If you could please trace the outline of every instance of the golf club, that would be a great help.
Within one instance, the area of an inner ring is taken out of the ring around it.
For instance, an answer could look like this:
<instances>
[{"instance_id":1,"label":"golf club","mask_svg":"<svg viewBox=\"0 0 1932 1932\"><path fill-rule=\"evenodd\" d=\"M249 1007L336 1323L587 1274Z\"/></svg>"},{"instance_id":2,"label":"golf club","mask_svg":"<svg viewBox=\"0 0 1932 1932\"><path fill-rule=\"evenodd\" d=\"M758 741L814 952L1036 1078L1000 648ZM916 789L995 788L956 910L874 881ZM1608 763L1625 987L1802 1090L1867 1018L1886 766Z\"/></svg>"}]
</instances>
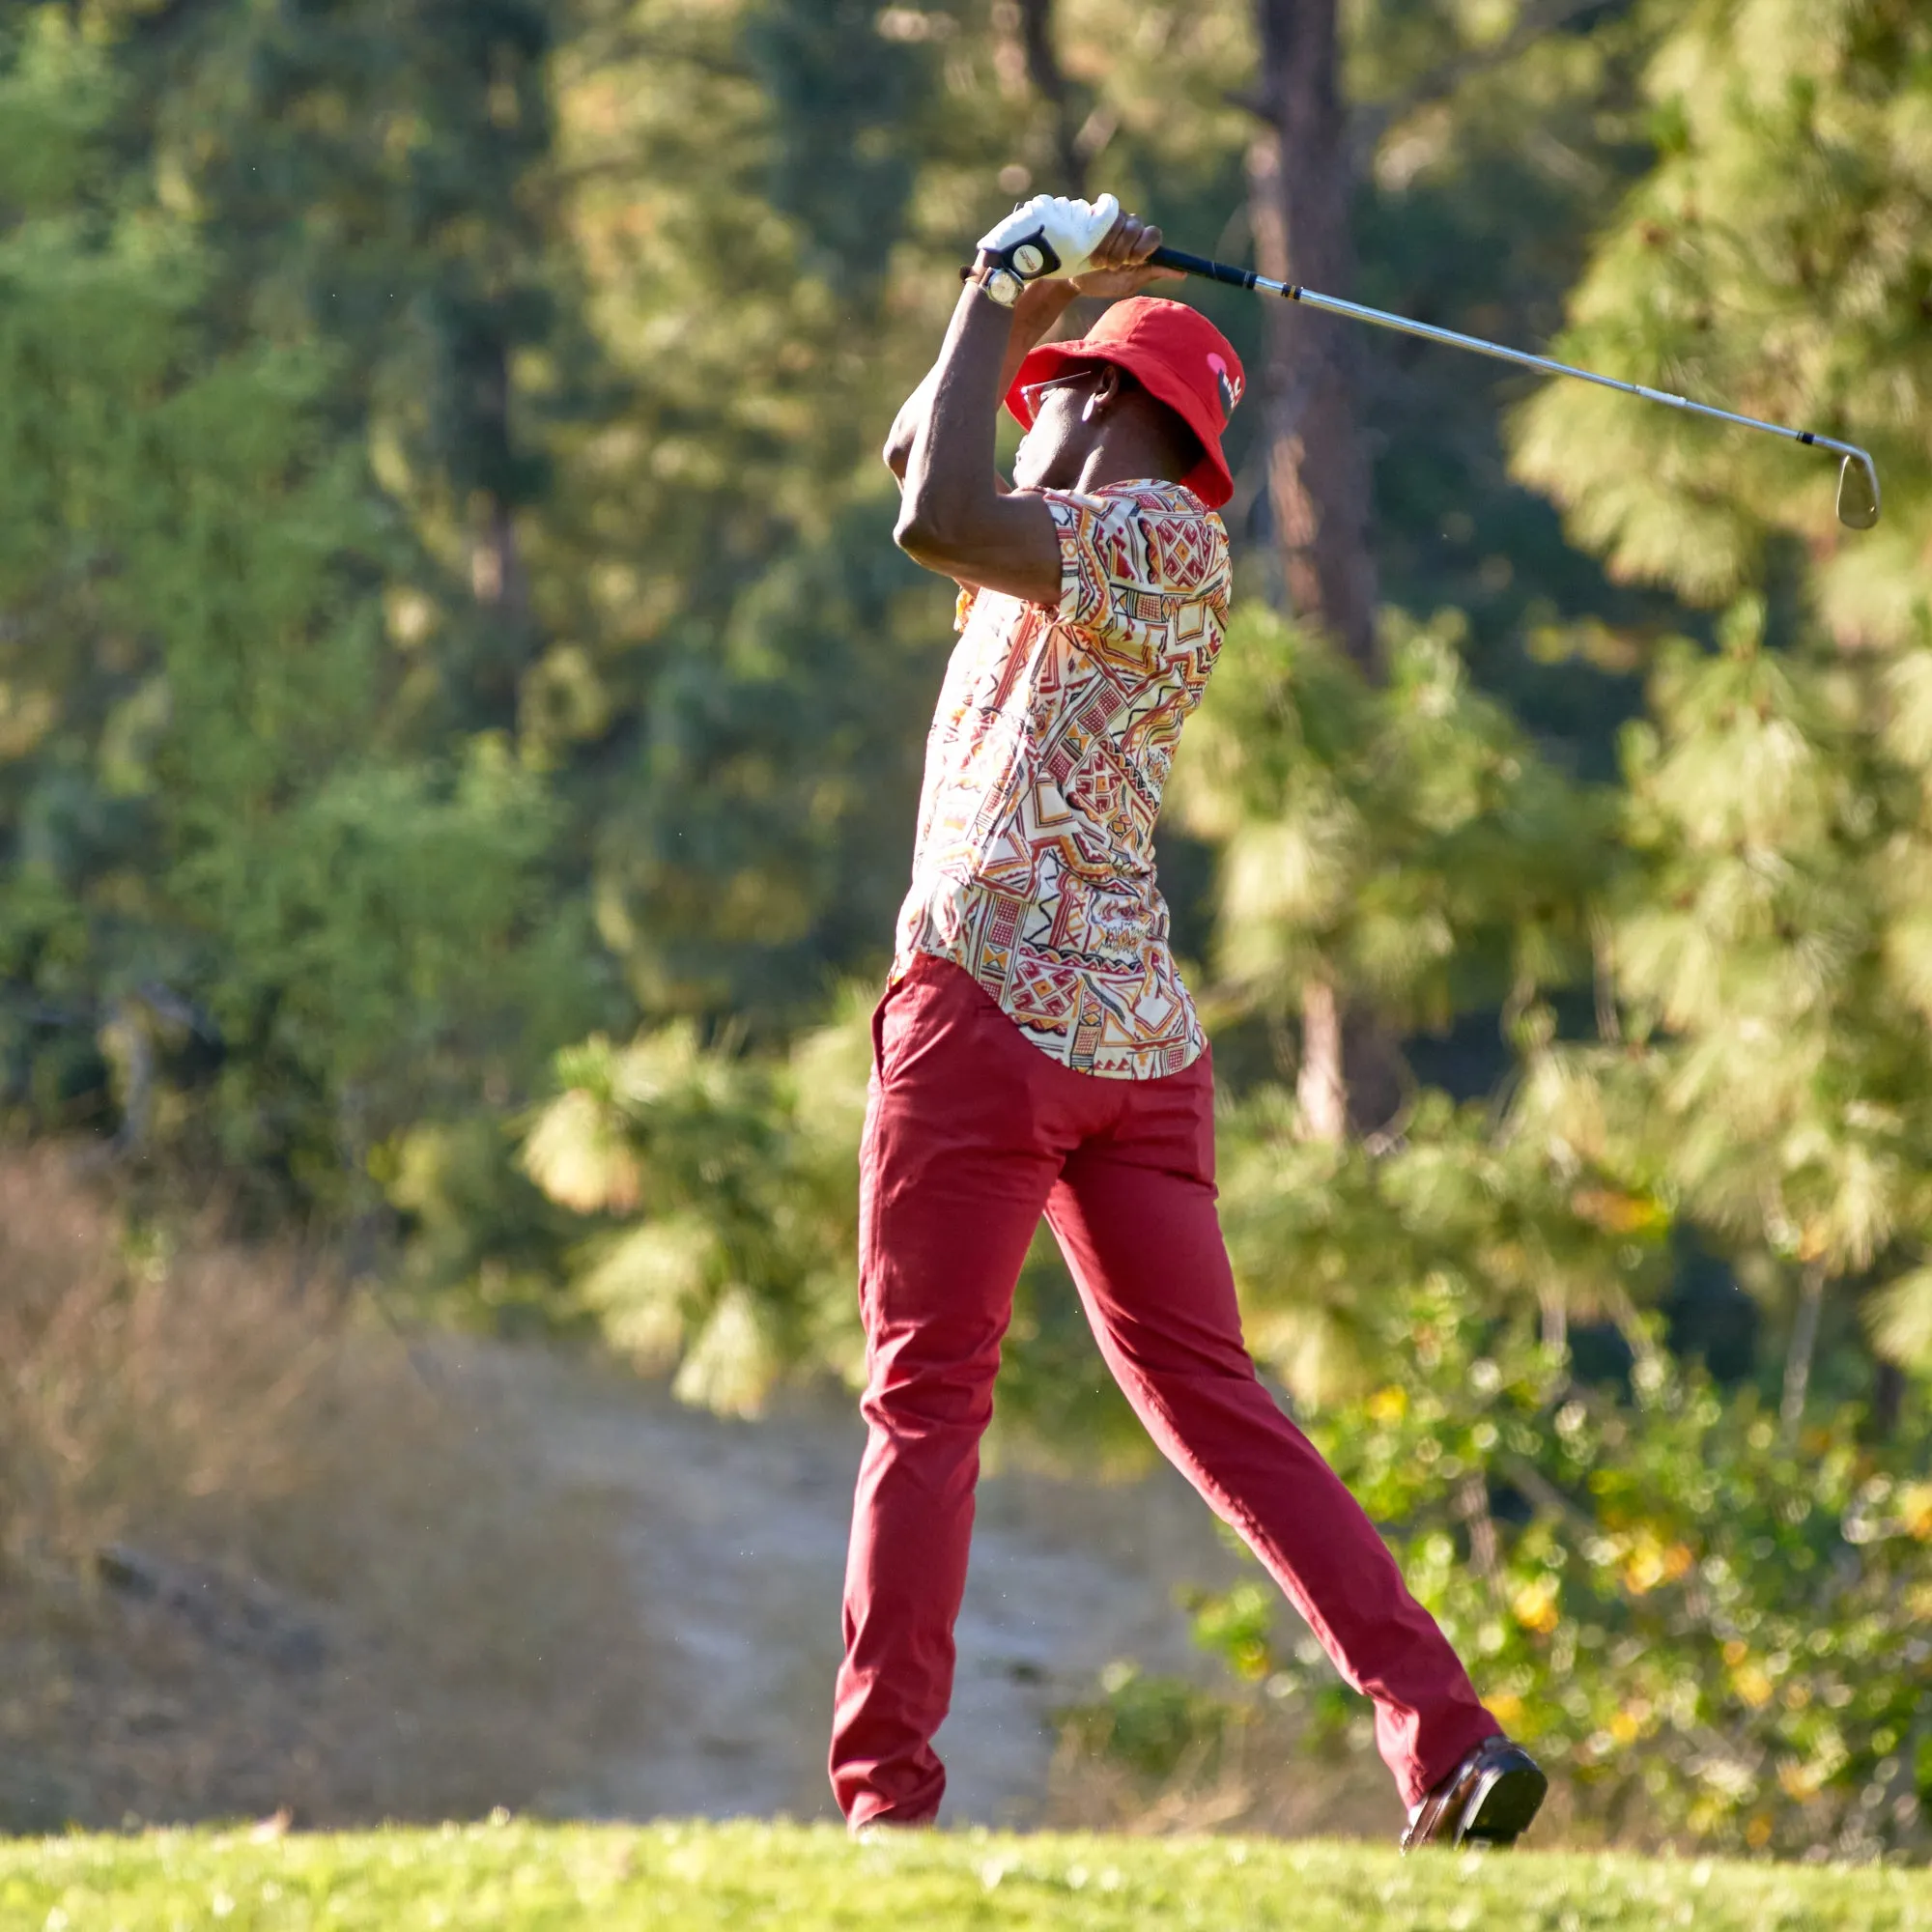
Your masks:
<instances>
[{"instance_id":1,"label":"golf club","mask_svg":"<svg viewBox=\"0 0 1932 1932\"><path fill-rule=\"evenodd\" d=\"M1835 506L1840 524L1855 529L1869 529L1879 521L1881 500L1879 481L1871 454L1856 445L1717 408L1435 326L1421 323L1163 246L1149 258L1153 264L1236 287L1278 295L1303 305L1548 374L1571 377L1707 417L1833 451L1843 456Z\"/></svg>"}]
</instances>

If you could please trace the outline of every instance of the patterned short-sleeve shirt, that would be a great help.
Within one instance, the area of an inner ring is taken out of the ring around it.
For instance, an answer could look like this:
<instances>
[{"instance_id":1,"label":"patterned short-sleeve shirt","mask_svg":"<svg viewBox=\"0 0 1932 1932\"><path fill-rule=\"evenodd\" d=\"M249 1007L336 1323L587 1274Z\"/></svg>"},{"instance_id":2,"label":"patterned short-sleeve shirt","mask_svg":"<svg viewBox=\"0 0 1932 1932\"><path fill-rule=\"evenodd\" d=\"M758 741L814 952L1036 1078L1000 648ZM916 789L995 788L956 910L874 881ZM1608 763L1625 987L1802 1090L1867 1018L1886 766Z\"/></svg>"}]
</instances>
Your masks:
<instances>
[{"instance_id":1,"label":"patterned short-sleeve shirt","mask_svg":"<svg viewBox=\"0 0 1932 1932\"><path fill-rule=\"evenodd\" d=\"M1087 494L1042 493L1060 535L1064 590L1056 610L986 590L962 596L960 627L928 741L912 883L898 920L895 978L922 952L971 972L1035 1045L1072 1069L1108 1077L1151 1078L1182 1070L1204 1051L1206 1037L1169 950L1169 913L1156 886L1152 833L1180 728L1200 698L1221 645L1229 597L1228 545L1221 520L1181 485L1149 480Z\"/></svg>"}]
</instances>

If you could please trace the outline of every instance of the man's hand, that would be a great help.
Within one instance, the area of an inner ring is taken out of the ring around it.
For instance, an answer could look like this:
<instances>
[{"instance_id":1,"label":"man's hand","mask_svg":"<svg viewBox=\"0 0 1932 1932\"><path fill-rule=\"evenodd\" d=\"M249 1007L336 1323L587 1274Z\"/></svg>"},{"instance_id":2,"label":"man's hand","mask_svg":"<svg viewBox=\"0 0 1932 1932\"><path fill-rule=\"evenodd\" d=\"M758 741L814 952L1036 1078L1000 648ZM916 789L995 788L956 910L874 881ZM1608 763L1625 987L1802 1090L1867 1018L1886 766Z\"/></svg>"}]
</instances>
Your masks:
<instances>
[{"instance_id":1,"label":"man's hand","mask_svg":"<svg viewBox=\"0 0 1932 1932\"><path fill-rule=\"evenodd\" d=\"M1087 267L1071 278L1074 289L1080 297L1112 300L1139 295L1156 281L1184 279L1179 270L1151 266L1146 259L1162 244L1161 229L1123 212L1093 251Z\"/></svg>"},{"instance_id":2,"label":"man's hand","mask_svg":"<svg viewBox=\"0 0 1932 1932\"><path fill-rule=\"evenodd\" d=\"M1071 278L1083 271L1121 222L1121 205L1113 194L1103 194L1097 202L1040 194L1015 209L983 236L978 245L982 256L1002 254L1027 242L1044 242L1057 260L1057 266L1047 270L1015 256L1015 265L1023 280Z\"/></svg>"}]
</instances>

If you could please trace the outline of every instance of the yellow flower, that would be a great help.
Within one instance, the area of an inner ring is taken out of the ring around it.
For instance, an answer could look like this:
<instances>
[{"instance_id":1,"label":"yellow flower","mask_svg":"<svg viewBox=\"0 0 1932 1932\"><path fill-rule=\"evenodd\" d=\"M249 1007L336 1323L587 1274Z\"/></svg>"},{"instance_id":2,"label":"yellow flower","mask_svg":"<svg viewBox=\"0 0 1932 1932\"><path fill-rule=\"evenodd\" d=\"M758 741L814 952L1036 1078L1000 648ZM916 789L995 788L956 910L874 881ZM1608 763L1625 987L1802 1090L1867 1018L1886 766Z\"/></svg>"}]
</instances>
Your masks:
<instances>
[{"instance_id":1,"label":"yellow flower","mask_svg":"<svg viewBox=\"0 0 1932 1932\"><path fill-rule=\"evenodd\" d=\"M1732 1684L1739 1696L1752 1709L1762 1708L1772 1697L1775 1688L1769 1676L1757 1664L1748 1664L1733 1673Z\"/></svg>"},{"instance_id":2,"label":"yellow flower","mask_svg":"<svg viewBox=\"0 0 1932 1932\"><path fill-rule=\"evenodd\" d=\"M1645 1543L1633 1551L1625 1566L1624 1581L1633 1594L1645 1594L1663 1578L1663 1570L1657 1545Z\"/></svg>"},{"instance_id":3,"label":"yellow flower","mask_svg":"<svg viewBox=\"0 0 1932 1932\"><path fill-rule=\"evenodd\" d=\"M1647 1532L1635 1545L1625 1564L1624 1580L1633 1594L1642 1595L1665 1581L1676 1582L1692 1567L1694 1558L1690 1547L1680 1542L1666 1547Z\"/></svg>"},{"instance_id":4,"label":"yellow flower","mask_svg":"<svg viewBox=\"0 0 1932 1932\"><path fill-rule=\"evenodd\" d=\"M1608 1728L1611 1736L1620 1745L1627 1746L1635 1742L1640 1734L1641 1727L1637 1719L1626 1709L1618 1711L1609 1720Z\"/></svg>"},{"instance_id":5,"label":"yellow flower","mask_svg":"<svg viewBox=\"0 0 1932 1932\"><path fill-rule=\"evenodd\" d=\"M1725 1643L1722 1649L1722 1654L1725 1663L1733 1668L1741 1664L1748 1655L1748 1647L1742 1639L1733 1638Z\"/></svg>"},{"instance_id":6,"label":"yellow flower","mask_svg":"<svg viewBox=\"0 0 1932 1932\"><path fill-rule=\"evenodd\" d=\"M1760 1850L1769 1843L1773 1833L1772 1819L1768 1813L1758 1813L1750 1819L1746 1831L1746 1842L1754 1850Z\"/></svg>"},{"instance_id":7,"label":"yellow flower","mask_svg":"<svg viewBox=\"0 0 1932 1932\"><path fill-rule=\"evenodd\" d=\"M1559 1601L1560 1585L1556 1577L1546 1575L1517 1590L1512 1602L1512 1610L1518 1621L1526 1629L1546 1635L1554 1630L1560 1620Z\"/></svg>"},{"instance_id":8,"label":"yellow flower","mask_svg":"<svg viewBox=\"0 0 1932 1932\"><path fill-rule=\"evenodd\" d=\"M1795 1760L1787 1759L1780 1763L1777 1774L1779 1785L1790 1798L1803 1804L1815 1796L1822 1782L1822 1776L1816 1768L1804 1765Z\"/></svg>"},{"instance_id":9,"label":"yellow flower","mask_svg":"<svg viewBox=\"0 0 1932 1932\"><path fill-rule=\"evenodd\" d=\"M1517 1693L1505 1691L1489 1695L1485 1700L1486 1707L1497 1722L1512 1730L1520 1722L1524 1709L1522 1700Z\"/></svg>"},{"instance_id":10,"label":"yellow flower","mask_svg":"<svg viewBox=\"0 0 1932 1932\"><path fill-rule=\"evenodd\" d=\"M1654 1232L1668 1225L1669 1214L1655 1200L1605 1188L1586 1187L1577 1189L1571 1198L1571 1208L1578 1217L1610 1234L1621 1235Z\"/></svg>"},{"instance_id":11,"label":"yellow flower","mask_svg":"<svg viewBox=\"0 0 1932 1932\"><path fill-rule=\"evenodd\" d=\"M1398 1385L1388 1385L1375 1392L1366 1403L1367 1412L1373 1421L1385 1426L1391 1426L1402 1421L1406 1412L1407 1401L1406 1391Z\"/></svg>"},{"instance_id":12,"label":"yellow flower","mask_svg":"<svg viewBox=\"0 0 1932 1932\"><path fill-rule=\"evenodd\" d=\"M1908 1534L1919 1541L1932 1541L1932 1483L1920 1483L1908 1486L1901 1491L1899 1498L1901 1518Z\"/></svg>"}]
</instances>

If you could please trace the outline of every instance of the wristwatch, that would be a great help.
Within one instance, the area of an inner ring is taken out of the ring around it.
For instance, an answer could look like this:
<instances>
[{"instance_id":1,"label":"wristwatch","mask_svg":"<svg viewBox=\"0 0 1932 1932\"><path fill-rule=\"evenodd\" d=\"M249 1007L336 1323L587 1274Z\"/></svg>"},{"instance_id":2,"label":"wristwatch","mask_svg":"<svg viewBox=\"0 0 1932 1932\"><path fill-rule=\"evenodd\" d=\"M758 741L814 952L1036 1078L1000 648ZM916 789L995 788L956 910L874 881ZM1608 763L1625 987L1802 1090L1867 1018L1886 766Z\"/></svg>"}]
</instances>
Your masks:
<instances>
[{"instance_id":1,"label":"wristwatch","mask_svg":"<svg viewBox=\"0 0 1932 1932\"><path fill-rule=\"evenodd\" d=\"M982 270L969 271L968 278L999 305L1009 308L1014 306L1024 287L1021 277L1002 263L993 262Z\"/></svg>"},{"instance_id":2,"label":"wristwatch","mask_svg":"<svg viewBox=\"0 0 1932 1932\"><path fill-rule=\"evenodd\" d=\"M1026 284L1060 269L1060 258L1047 241L1043 229L1013 242L999 253L988 256L984 268L973 267L961 270L962 280L973 282L982 289L998 305L1012 307Z\"/></svg>"}]
</instances>

